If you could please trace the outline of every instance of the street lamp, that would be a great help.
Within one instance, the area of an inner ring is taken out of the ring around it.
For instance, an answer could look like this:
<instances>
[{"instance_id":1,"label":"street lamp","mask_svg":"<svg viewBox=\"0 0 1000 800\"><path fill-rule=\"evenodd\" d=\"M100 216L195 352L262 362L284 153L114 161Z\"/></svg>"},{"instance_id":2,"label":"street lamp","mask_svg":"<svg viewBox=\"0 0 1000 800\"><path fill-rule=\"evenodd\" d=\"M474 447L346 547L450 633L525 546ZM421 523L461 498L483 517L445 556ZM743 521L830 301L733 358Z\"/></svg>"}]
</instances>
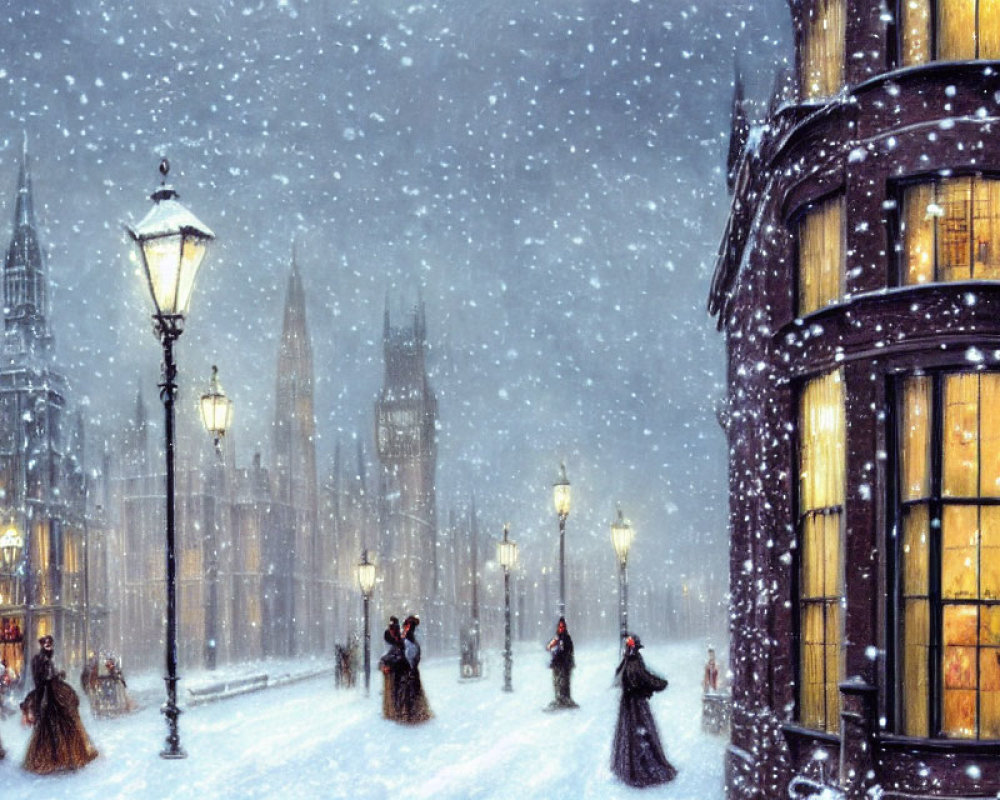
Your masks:
<instances>
[{"instance_id":1,"label":"street lamp","mask_svg":"<svg viewBox=\"0 0 1000 800\"><path fill-rule=\"evenodd\" d=\"M225 393L218 378L218 367L213 364L209 390L200 397L200 409L203 423L206 430L213 438L213 442L218 454L222 457L220 442L231 426L233 413L233 402Z\"/></svg>"},{"instance_id":2,"label":"street lamp","mask_svg":"<svg viewBox=\"0 0 1000 800\"><path fill-rule=\"evenodd\" d=\"M176 702L177 664L176 581L174 498L174 406L177 371L173 355L174 342L182 333L196 274L214 234L177 200L178 194L165 183L170 163L165 158L160 162L161 186L151 195L154 205L138 225L128 231L137 248L143 271L154 305L154 331L163 347L162 381L159 386L165 414L166 476L166 573L167 607L166 678L167 700L162 710L168 721L167 747L159 754L164 758L183 758L187 755L180 746L177 719L180 713Z\"/></svg>"},{"instance_id":3,"label":"street lamp","mask_svg":"<svg viewBox=\"0 0 1000 800\"><path fill-rule=\"evenodd\" d=\"M553 485L553 496L555 509L558 516L560 537L559 544L560 573L559 578L559 617L565 617L565 525L570 509L570 501L571 497L570 484L567 478L565 464L561 462L560 467L561 472L560 477Z\"/></svg>"},{"instance_id":4,"label":"street lamp","mask_svg":"<svg viewBox=\"0 0 1000 800\"><path fill-rule=\"evenodd\" d=\"M363 598L364 646L364 680L365 694L368 695L370 687L370 629L369 600L375 584L376 574L376 568L374 564L369 562L367 549L363 549L361 561L358 566L358 582Z\"/></svg>"},{"instance_id":5,"label":"street lamp","mask_svg":"<svg viewBox=\"0 0 1000 800\"><path fill-rule=\"evenodd\" d=\"M512 692L511 677L512 660L511 639L510 592L510 570L515 566L517 559L517 544L508 539L509 525L504 524L503 539L498 545L498 560L504 571L505 621L504 679L503 691Z\"/></svg>"},{"instance_id":6,"label":"street lamp","mask_svg":"<svg viewBox=\"0 0 1000 800\"><path fill-rule=\"evenodd\" d=\"M627 573L627 558L634 536L634 532L628 521L623 516L620 504L617 509L617 518L611 525L611 539L619 561L619 599L620 621L620 638L623 643L627 635L627 594L628 590Z\"/></svg>"},{"instance_id":7,"label":"street lamp","mask_svg":"<svg viewBox=\"0 0 1000 800\"><path fill-rule=\"evenodd\" d=\"M224 455L220 442L231 425L234 405L232 400L226 395L218 379L218 368L213 364L209 390L200 397L199 405L202 421L206 430L213 439L214 446L219 459L219 469L216 469L218 490L224 494L225 486ZM218 519L208 534L210 538L208 542L210 548L208 577L209 601L209 608L206 620L205 665L210 670L215 670L217 659L217 631L219 564L218 551Z\"/></svg>"}]
</instances>

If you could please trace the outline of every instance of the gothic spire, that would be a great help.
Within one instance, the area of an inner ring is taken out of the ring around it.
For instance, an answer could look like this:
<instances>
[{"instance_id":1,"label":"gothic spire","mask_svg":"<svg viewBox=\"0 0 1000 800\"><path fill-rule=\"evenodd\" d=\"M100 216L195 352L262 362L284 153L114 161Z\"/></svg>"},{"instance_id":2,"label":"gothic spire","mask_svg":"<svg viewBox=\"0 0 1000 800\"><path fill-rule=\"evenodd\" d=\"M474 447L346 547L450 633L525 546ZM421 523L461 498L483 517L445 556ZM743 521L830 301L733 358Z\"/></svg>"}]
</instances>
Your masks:
<instances>
[{"instance_id":1,"label":"gothic spire","mask_svg":"<svg viewBox=\"0 0 1000 800\"><path fill-rule=\"evenodd\" d=\"M3 277L5 329L8 340L19 353L51 354L52 339L48 324L47 282L34 219L32 185L26 133L23 142L13 224L13 234L6 254Z\"/></svg>"}]
</instances>

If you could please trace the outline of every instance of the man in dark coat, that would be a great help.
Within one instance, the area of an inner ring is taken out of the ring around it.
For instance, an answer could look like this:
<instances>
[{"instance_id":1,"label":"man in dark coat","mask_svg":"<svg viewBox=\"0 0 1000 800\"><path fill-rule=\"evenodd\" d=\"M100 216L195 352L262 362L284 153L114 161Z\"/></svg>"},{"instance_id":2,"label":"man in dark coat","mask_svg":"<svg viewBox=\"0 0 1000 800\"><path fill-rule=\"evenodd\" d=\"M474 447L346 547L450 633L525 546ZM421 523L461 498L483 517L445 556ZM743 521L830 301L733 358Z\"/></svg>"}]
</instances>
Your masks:
<instances>
[{"instance_id":1,"label":"man in dark coat","mask_svg":"<svg viewBox=\"0 0 1000 800\"><path fill-rule=\"evenodd\" d=\"M400 683L400 675L406 668L403 640L397 616L391 616L388 626L384 633L384 640L386 644L386 649L379 662L379 667L384 676L383 709L383 715L385 719L395 720L399 718L400 701L399 697Z\"/></svg>"},{"instance_id":2,"label":"man in dark coat","mask_svg":"<svg viewBox=\"0 0 1000 800\"><path fill-rule=\"evenodd\" d=\"M21 704L24 723L34 726L24 761L24 768L39 775L80 768L98 756L85 730L79 715L79 698L65 680L65 672L56 670L53 659L54 651L54 639L50 634L39 638L40 651L32 657L31 666L34 688Z\"/></svg>"},{"instance_id":3,"label":"man in dark coat","mask_svg":"<svg viewBox=\"0 0 1000 800\"><path fill-rule=\"evenodd\" d=\"M551 654L550 668L552 668L555 699L548 705L548 710L579 708L578 704L572 699L570 685L570 674L575 665L573 641L569 634L564 617L559 617L556 634L548 644L547 649Z\"/></svg>"},{"instance_id":4,"label":"man in dark coat","mask_svg":"<svg viewBox=\"0 0 1000 800\"><path fill-rule=\"evenodd\" d=\"M621 686L622 692L611 757L611 770L626 784L636 787L644 787L670 782L676 775L676 770L666 758L648 701L652 694L667 688L668 681L648 671L639 652L642 645L638 636L632 635L626 639L624 656L616 671L615 682Z\"/></svg>"}]
</instances>

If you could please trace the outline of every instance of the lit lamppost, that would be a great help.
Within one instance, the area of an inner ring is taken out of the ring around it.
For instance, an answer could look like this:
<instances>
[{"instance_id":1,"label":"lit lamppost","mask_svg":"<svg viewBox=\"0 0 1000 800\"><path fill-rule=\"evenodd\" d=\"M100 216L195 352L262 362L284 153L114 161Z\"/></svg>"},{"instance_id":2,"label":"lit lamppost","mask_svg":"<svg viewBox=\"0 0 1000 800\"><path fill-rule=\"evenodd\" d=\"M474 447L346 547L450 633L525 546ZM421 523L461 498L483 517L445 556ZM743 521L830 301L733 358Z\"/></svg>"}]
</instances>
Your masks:
<instances>
[{"instance_id":1,"label":"lit lamppost","mask_svg":"<svg viewBox=\"0 0 1000 800\"><path fill-rule=\"evenodd\" d=\"M369 562L367 549L363 549L361 561L358 566L358 581L363 599L364 649L364 685L366 697L369 693L370 685L370 624L369 605L370 597L374 587L376 578L376 568L374 564Z\"/></svg>"},{"instance_id":2,"label":"lit lamppost","mask_svg":"<svg viewBox=\"0 0 1000 800\"><path fill-rule=\"evenodd\" d=\"M136 245L143 271L154 305L154 331L163 347L162 381L159 386L165 414L166 480L166 572L167 607L166 612L166 675L167 700L162 709L168 723L167 747L159 754L164 758L183 758L187 755L180 746L177 720L180 712L176 702L177 661L176 582L174 499L174 407L177 371L173 353L174 342L182 333L196 274L214 234L177 200L177 193L165 183L170 164L163 158L159 168L163 179L159 188L151 195L154 205L138 225L127 230Z\"/></svg>"},{"instance_id":3,"label":"lit lamppost","mask_svg":"<svg viewBox=\"0 0 1000 800\"><path fill-rule=\"evenodd\" d=\"M218 367L213 364L209 390L200 397L200 409L203 423L206 430L213 438L213 442L219 456L223 458L223 452L220 443L231 426L234 406L233 402L225 393L218 378Z\"/></svg>"},{"instance_id":4,"label":"lit lamppost","mask_svg":"<svg viewBox=\"0 0 1000 800\"><path fill-rule=\"evenodd\" d=\"M234 403L225 393L218 379L218 368L213 364L209 390L201 396L199 405L203 424L206 430L213 439L214 446L220 461L218 485L218 490L225 490L225 476L223 464L224 453L220 443L231 426ZM206 622L205 665L210 670L214 670L217 662L217 633L219 565L217 527L219 523L218 519L210 532L209 545L210 549L208 574L209 606Z\"/></svg>"},{"instance_id":5,"label":"lit lamppost","mask_svg":"<svg viewBox=\"0 0 1000 800\"><path fill-rule=\"evenodd\" d=\"M510 592L510 570L515 566L517 559L517 544L508 539L509 525L504 525L503 539L498 545L498 560L504 571L505 619L504 681L503 691L512 692L511 677L512 660L511 637Z\"/></svg>"},{"instance_id":6,"label":"lit lamppost","mask_svg":"<svg viewBox=\"0 0 1000 800\"><path fill-rule=\"evenodd\" d=\"M617 518L611 525L611 539L619 561L619 600L620 622L620 639L623 644L627 634L627 626L628 585L627 572L627 558L634 536L634 532L628 521L623 516L622 510L619 504L617 511Z\"/></svg>"},{"instance_id":7,"label":"lit lamppost","mask_svg":"<svg viewBox=\"0 0 1000 800\"><path fill-rule=\"evenodd\" d=\"M561 463L560 468L561 472L560 477L553 485L553 496L555 509L558 516L560 537L559 544L559 617L565 617L565 525L570 509L570 501L571 497L570 484L567 478L565 464Z\"/></svg>"}]
</instances>

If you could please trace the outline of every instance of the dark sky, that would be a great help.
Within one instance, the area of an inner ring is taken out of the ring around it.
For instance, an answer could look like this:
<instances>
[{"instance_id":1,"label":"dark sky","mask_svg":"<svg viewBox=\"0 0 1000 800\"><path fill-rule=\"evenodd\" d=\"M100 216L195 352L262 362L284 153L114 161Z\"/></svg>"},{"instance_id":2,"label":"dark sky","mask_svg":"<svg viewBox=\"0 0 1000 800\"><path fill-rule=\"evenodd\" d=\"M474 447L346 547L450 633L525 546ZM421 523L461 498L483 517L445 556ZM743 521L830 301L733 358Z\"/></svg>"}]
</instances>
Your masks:
<instances>
[{"instance_id":1,"label":"dark sky","mask_svg":"<svg viewBox=\"0 0 1000 800\"><path fill-rule=\"evenodd\" d=\"M426 304L433 383L440 402L439 514L476 494L488 527L509 520L524 553L551 549L555 526L549 488L565 458L577 501L569 526L580 546L612 554L607 531L618 499L638 530L635 552L656 570L671 556L686 569L694 551L709 547L712 566L726 563L726 447L713 412L724 386L723 338L705 312L708 284L727 206L723 175L735 57L744 66L753 96L765 98L776 65L788 55L788 12L782 0L685 2L669 0L441 0L432 3L364 0L171 0L154 4L87 0L4 0L0 42L0 202L12 213L22 128L29 136L39 227L47 251L59 360L86 405L91 432L113 437L141 385L155 414L159 351L121 226L145 215L161 155L169 157L181 199L218 234L218 243L202 271L179 352L182 416L190 418L214 362L235 403L237 462L244 466L258 449L267 463L277 347L293 238L306 290L315 357L319 465L327 473L337 439L354 451L354 436L371 446L373 400L382 378L381 329L386 295L398 322L420 296Z\"/></svg>"}]
</instances>

